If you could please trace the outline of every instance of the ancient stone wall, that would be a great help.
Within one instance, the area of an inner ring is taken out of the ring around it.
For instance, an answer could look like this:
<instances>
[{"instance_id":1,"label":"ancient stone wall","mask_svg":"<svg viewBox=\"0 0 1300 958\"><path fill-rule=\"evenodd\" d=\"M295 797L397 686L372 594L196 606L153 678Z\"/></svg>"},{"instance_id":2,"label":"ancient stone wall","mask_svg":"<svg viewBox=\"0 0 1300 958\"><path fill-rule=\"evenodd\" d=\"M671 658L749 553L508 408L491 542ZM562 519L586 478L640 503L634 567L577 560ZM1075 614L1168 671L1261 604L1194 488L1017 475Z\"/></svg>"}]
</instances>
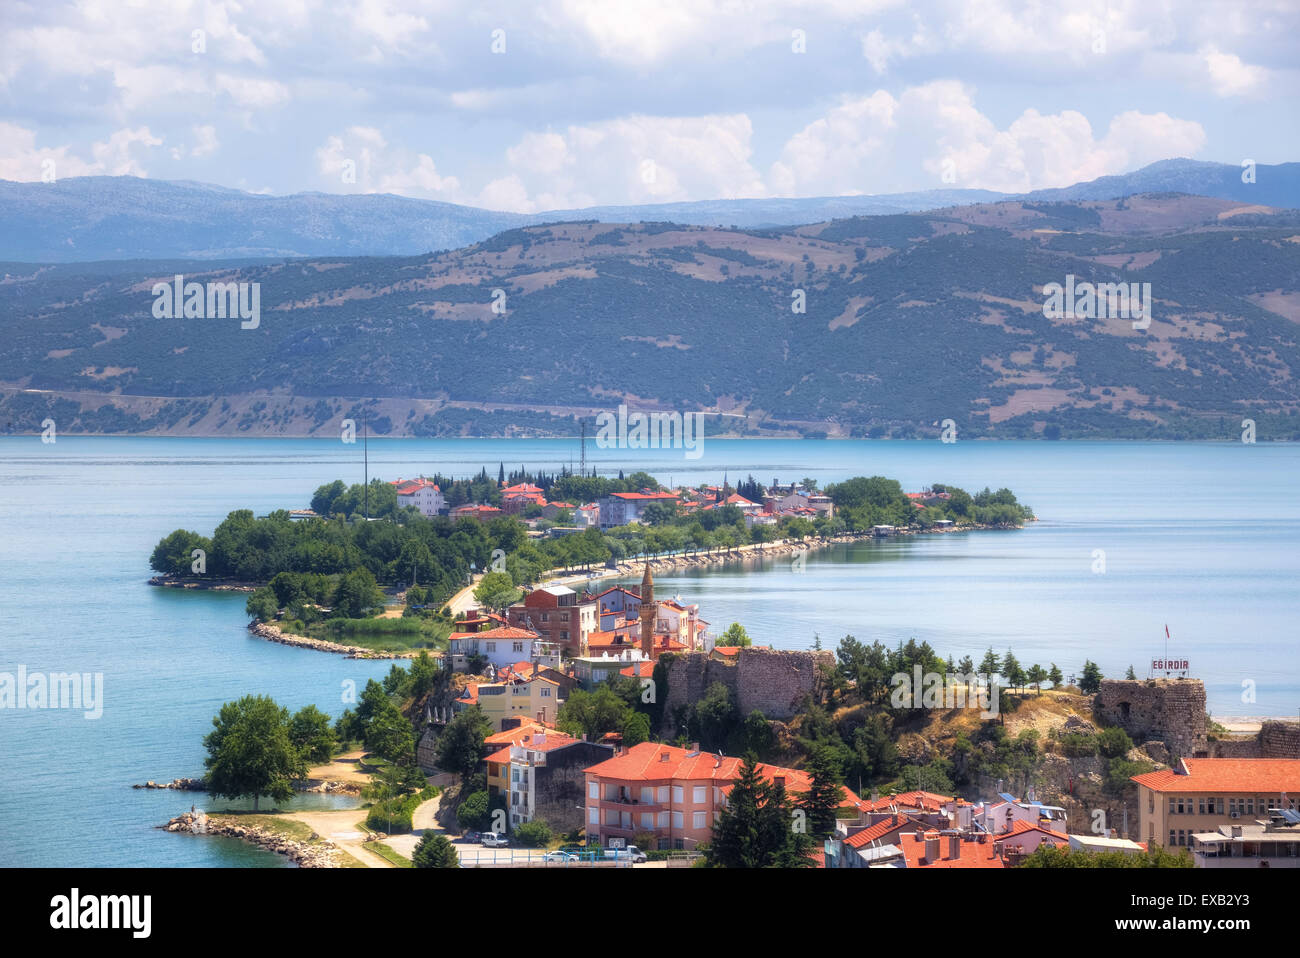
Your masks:
<instances>
[{"instance_id":1,"label":"ancient stone wall","mask_svg":"<svg viewBox=\"0 0 1300 958\"><path fill-rule=\"evenodd\" d=\"M1259 734L1260 758L1277 758L1300 759L1300 724L1293 721L1264 721Z\"/></svg>"},{"instance_id":2,"label":"ancient stone wall","mask_svg":"<svg viewBox=\"0 0 1300 958\"><path fill-rule=\"evenodd\" d=\"M828 651L785 651L744 648L737 654L735 663L719 661L702 652L692 652L675 656L668 669L668 689L664 710L664 721L671 722L675 708L691 705L700 699L715 681L724 684L743 715L759 709L768 719L787 719L793 716L806 696L820 697L823 693L819 664L834 665L834 655Z\"/></svg>"},{"instance_id":3,"label":"ancient stone wall","mask_svg":"<svg viewBox=\"0 0 1300 958\"><path fill-rule=\"evenodd\" d=\"M1094 716L1102 725L1118 725L1139 741L1152 739L1164 742L1172 757L1193 757L1198 753L1208 753L1206 733L1206 697L1203 682L1193 679L1103 680L1094 702Z\"/></svg>"}]
</instances>

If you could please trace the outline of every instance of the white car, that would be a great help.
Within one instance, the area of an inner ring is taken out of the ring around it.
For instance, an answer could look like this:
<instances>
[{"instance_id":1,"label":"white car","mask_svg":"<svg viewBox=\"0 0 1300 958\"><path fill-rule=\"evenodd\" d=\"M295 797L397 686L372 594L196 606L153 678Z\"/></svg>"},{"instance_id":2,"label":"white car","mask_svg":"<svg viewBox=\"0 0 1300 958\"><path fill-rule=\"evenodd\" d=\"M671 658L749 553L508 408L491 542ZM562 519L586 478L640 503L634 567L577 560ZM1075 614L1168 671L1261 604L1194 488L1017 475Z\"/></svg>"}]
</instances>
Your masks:
<instances>
[{"instance_id":1,"label":"white car","mask_svg":"<svg viewBox=\"0 0 1300 958\"><path fill-rule=\"evenodd\" d=\"M541 858L545 862L565 863L578 862L580 859L578 855L562 851L557 850L545 853Z\"/></svg>"},{"instance_id":2,"label":"white car","mask_svg":"<svg viewBox=\"0 0 1300 958\"><path fill-rule=\"evenodd\" d=\"M495 848L508 846L509 840L505 834L500 834L493 832L485 832L481 834L480 843L482 846Z\"/></svg>"}]
</instances>

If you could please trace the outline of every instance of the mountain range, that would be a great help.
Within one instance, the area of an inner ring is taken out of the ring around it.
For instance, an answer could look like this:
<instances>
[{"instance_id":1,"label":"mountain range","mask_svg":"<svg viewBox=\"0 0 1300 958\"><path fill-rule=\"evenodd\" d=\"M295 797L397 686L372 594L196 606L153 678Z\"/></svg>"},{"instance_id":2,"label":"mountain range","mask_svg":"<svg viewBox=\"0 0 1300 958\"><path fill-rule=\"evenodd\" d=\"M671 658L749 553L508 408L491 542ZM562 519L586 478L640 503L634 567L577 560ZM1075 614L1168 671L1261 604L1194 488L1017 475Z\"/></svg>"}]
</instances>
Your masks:
<instances>
[{"instance_id":1,"label":"mountain range","mask_svg":"<svg viewBox=\"0 0 1300 958\"><path fill-rule=\"evenodd\" d=\"M1142 437L1239 439L1248 418L1261 438L1300 438L1300 213L1226 199L1160 192L1103 200L1011 200L764 229L736 229L657 222L614 224L586 221L510 228L464 248L412 256L352 257L338 254L272 262L184 260L0 265L0 429L31 433L52 417L61 431L213 435L338 435L341 420L368 413L372 432L397 436L577 435L579 422L617 407L704 412L710 432L757 436L939 437L948 419L961 437ZM187 282L257 283L261 315L252 329L238 319L159 316L155 283L169 288L179 273ZM1044 308L1053 283L1076 289L1085 284L1134 283L1151 297L1149 326L1124 315L1064 317Z\"/></svg>"},{"instance_id":2,"label":"mountain range","mask_svg":"<svg viewBox=\"0 0 1300 958\"><path fill-rule=\"evenodd\" d=\"M62 179L53 183L0 181L0 261L60 263L116 259L211 259L413 255L468 246L510 228L556 221L589 220L610 223L667 222L700 226L730 226L745 229L796 226L855 216L900 214L1006 199L1051 200L1103 200L1150 192L1177 192L1282 208L1300 208L1300 163L1256 166L1253 182L1243 182L1243 169L1232 165L1179 159L1162 161L1124 175L1016 196L981 190L944 189L896 194L787 199L734 199L633 206L606 206L523 215L391 195L302 193L286 196L259 195L200 183L103 176Z\"/></svg>"}]
</instances>

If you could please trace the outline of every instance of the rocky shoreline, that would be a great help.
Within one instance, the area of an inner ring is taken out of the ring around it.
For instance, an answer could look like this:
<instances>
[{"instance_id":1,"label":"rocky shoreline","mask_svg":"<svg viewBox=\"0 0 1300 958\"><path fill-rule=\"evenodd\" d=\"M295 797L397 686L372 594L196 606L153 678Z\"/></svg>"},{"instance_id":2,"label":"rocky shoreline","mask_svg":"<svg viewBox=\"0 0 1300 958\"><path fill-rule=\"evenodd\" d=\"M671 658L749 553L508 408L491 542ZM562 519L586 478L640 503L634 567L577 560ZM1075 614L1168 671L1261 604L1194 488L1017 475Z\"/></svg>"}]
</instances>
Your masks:
<instances>
[{"instance_id":1,"label":"rocky shoreline","mask_svg":"<svg viewBox=\"0 0 1300 958\"><path fill-rule=\"evenodd\" d=\"M195 590L252 593L258 588L259 584L233 580L200 581L196 579L182 578L170 575L157 575L147 580L150 586Z\"/></svg>"},{"instance_id":2,"label":"rocky shoreline","mask_svg":"<svg viewBox=\"0 0 1300 958\"><path fill-rule=\"evenodd\" d=\"M670 572L685 569L739 562L747 562L797 553L806 549L810 552L840 544L856 542L876 538L870 531L826 536L811 536L804 539L779 540L769 543L738 546L728 550L708 552L680 553L652 558L648 560L652 573ZM619 562L615 568L604 568L593 574L577 573L552 570L551 576L538 585L571 584L578 582L639 575L644 571L646 559ZM959 527L920 529L898 528L888 538L922 535L940 535L961 532L994 530L1007 528L978 524L972 524Z\"/></svg>"},{"instance_id":3,"label":"rocky shoreline","mask_svg":"<svg viewBox=\"0 0 1300 958\"><path fill-rule=\"evenodd\" d=\"M308 793L360 795L362 788L360 783L329 779L309 779L293 781L291 786L297 791ZM132 784L132 789L176 790L180 791L207 792L206 782L200 778L176 778L169 782L159 783L151 780L141 784Z\"/></svg>"},{"instance_id":4,"label":"rocky shoreline","mask_svg":"<svg viewBox=\"0 0 1300 958\"><path fill-rule=\"evenodd\" d=\"M311 840L304 842L278 835L260 826L240 824L236 819L207 816L203 811L177 816L158 828L173 833L184 832L194 834L220 835L238 839L287 857L303 868L337 868L343 866L343 852L337 846L313 833Z\"/></svg>"},{"instance_id":5,"label":"rocky shoreline","mask_svg":"<svg viewBox=\"0 0 1300 958\"><path fill-rule=\"evenodd\" d=\"M346 645L329 641L285 632L276 626L256 621L249 624L248 629L250 633L266 640L290 646L343 655L355 659L409 659L417 656L419 651L379 651L359 646Z\"/></svg>"}]
</instances>

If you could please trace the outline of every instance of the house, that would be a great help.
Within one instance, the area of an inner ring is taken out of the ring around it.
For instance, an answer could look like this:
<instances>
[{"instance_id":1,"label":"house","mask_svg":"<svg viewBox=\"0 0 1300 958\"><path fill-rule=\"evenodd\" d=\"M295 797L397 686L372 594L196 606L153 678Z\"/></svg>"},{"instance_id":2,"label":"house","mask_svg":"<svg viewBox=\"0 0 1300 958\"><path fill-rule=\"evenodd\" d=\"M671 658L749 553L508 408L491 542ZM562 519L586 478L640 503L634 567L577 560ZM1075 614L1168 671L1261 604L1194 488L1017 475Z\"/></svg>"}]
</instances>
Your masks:
<instances>
[{"instance_id":1,"label":"house","mask_svg":"<svg viewBox=\"0 0 1300 958\"><path fill-rule=\"evenodd\" d=\"M601 529L611 528L639 522L646 508L653 503L676 505L679 497L672 492L637 492L635 493L613 493L599 500L599 525Z\"/></svg>"},{"instance_id":2,"label":"house","mask_svg":"<svg viewBox=\"0 0 1300 958\"><path fill-rule=\"evenodd\" d=\"M399 507L414 506L423 516L430 517L442 514L446 507L445 499L438 485L427 479L421 478L409 480L399 479L391 482L397 492L397 503Z\"/></svg>"},{"instance_id":3,"label":"house","mask_svg":"<svg viewBox=\"0 0 1300 958\"><path fill-rule=\"evenodd\" d=\"M638 619L641 601L639 594L634 591L621 587L612 587L597 595L598 611L600 621L599 628L604 631L614 630L624 621L634 621Z\"/></svg>"},{"instance_id":4,"label":"house","mask_svg":"<svg viewBox=\"0 0 1300 958\"><path fill-rule=\"evenodd\" d=\"M510 606L505 612L512 626L534 631L567 654L584 654L589 635L598 630L597 600L586 595L580 595L568 586L548 586L530 591L521 603Z\"/></svg>"},{"instance_id":5,"label":"house","mask_svg":"<svg viewBox=\"0 0 1300 958\"><path fill-rule=\"evenodd\" d=\"M1063 807L1045 805L1034 800L1022 801L1007 793L1001 793L998 801L977 807L974 813L974 824L990 834L999 835L1012 831L1020 823L1039 826L1057 832L1066 833L1066 814Z\"/></svg>"},{"instance_id":6,"label":"house","mask_svg":"<svg viewBox=\"0 0 1300 958\"><path fill-rule=\"evenodd\" d=\"M493 670L521 661L535 662L557 669L560 664L560 650L536 632L511 626L498 626L487 630L452 632L449 637L448 656L452 671L465 672L469 670L469 659L476 655L483 655Z\"/></svg>"},{"instance_id":7,"label":"house","mask_svg":"<svg viewBox=\"0 0 1300 958\"><path fill-rule=\"evenodd\" d=\"M582 528L599 527L600 510L598 503L589 503L580 506L574 515L576 524Z\"/></svg>"},{"instance_id":8,"label":"house","mask_svg":"<svg viewBox=\"0 0 1300 958\"><path fill-rule=\"evenodd\" d=\"M646 659L639 648L629 645L618 655L607 654L578 657L571 660L574 677L585 691L592 691L595 686L611 677L622 673L625 669L645 663L649 663L653 669L653 663Z\"/></svg>"},{"instance_id":9,"label":"house","mask_svg":"<svg viewBox=\"0 0 1300 958\"><path fill-rule=\"evenodd\" d=\"M453 520L464 518L469 518L484 521L503 515L502 509L487 504L466 504L451 508L449 514Z\"/></svg>"},{"instance_id":10,"label":"house","mask_svg":"<svg viewBox=\"0 0 1300 958\"><path fill-rule=\"evenodd\" d=\"M490 797L503 797L508 811L508 824L512 831L523 823L536 820L546 821L556 833L572 831L582 828L585 769L613 757L615 750L613 745L593 743L551 730L516 732L511 743L487 756L487 778Z\"/></svg>"},{"instance_id":11,"label":"house","mask_svg":"<svg viewBox=\"0 0 1300 958\"><path fill-rule=\"evenodd\" d=\"M827 868L856 868L879 867L886 864L896 867L904 867L904 858L902 850L898 844L902 832L908 829L915 830L922 823L904 814L893 814L869 826L850 825L842 821L838 823L836 833L825 840L824 847L825 860Z\"/></svg>"},{"instance_id":12,"label":"house","mask_svg":"<svg viewBox=\"0 0 1300 958\"><path fill-rule=\"evenodd\" d=\"M967 839L954 830L937 831L919 828L900 833L899 846L902 850L906 868L1005 868L1008 864L999 853L1000 849L990 837L982 835L974 839Z\"/></svg>"},{"instance_id":13,"label":"house","mask_svg":"<svg viewBox=\"0 0 1300 958\"><path fill-rule=\"evenodd\" d=\"M453 706L467 707L475 703L490 720L495 730L502 731L509 719L531 719L541 724L553 723L563 702L558 684L540 675L535 675L528 678L513 678L506 682L480 683L472 687L472 692L453 702Z\"/></svg>"},{"instance_id":14,"label":"house","mask_svg":"<svg viewBox=\"0 0 1300 958\"><path fill-rule=\"evenodd\" d=\"M1296 810L1296 799L1285 797L1300 795L1300 759L1183 758L1174 768L1132 776L1138 787L1139 839L1171 847L1192 847L1195 834L1216 832L1222 826L1251 824L1273 808Z\"/></svg>"},{"instance_id":15,"label":"house","mask_svg":"<svg viewBox=\"0 0 1300 958\"><path fill-rule=\"evenodd\" d=\"M527 661L520 661L497 669L496 676L496 681L503 682L529 678L535 675L539 675L559 685L561 699L567 698L567 693L574 688L578 687L578 681L572 676L556 668Z\"/></svg>"},{"instance_id":16,"label":"house","mask_svg":"<svg viewBox=\"0 0 1300 958\"><path fill-rule=\"evenodd\" d=\"M604 846L612 839L628 840L646 832L651 834L658 849L692 849L710 839L714 822L725 806L742 764L742 759L646 741L586 770L586 828L589 842L594 839ZM762 764L758 772L766 780L782 783L793 796L807 791L811 781L805 772ZM845 789L850 804L858 800L852 792Z\"/></svg>"},{"instance_id":17,"label":"house","mask_svg":"<svg viewBox=\"0 0 1300 958\"><path fill-rule=\"evenodd\" d=\"M1013 863L1020 858L1033 852L1043 843L1056 847L1068 847L1070 837L1063 831L1057 831L1020 819L1006 832L994 838L994 843L1001 849L1004 856Z\"/></svg>"}]
</instances>

